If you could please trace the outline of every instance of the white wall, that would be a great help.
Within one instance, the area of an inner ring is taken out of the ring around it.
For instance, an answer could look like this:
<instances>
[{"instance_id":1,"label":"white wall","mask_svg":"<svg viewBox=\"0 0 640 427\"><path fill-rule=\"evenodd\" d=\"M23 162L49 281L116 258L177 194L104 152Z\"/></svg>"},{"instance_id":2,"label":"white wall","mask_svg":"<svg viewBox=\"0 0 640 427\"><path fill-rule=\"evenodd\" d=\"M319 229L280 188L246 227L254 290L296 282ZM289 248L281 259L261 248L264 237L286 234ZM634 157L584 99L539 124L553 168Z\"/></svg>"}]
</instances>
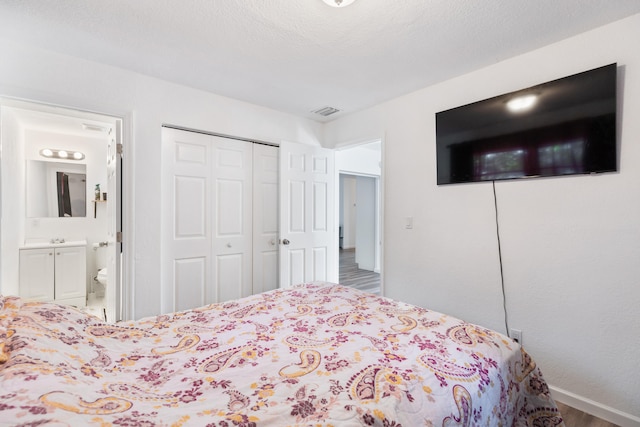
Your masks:
<instances>
[{"instance_id":1,"label":"white wall","mask_svg":"<svg viewBox=\"0 0 640 427\"><path fill-rule=\"evenodd\" d=\"M18 294L19 284L19 269L15 266L19 266L19 255L18 248L20 243L24 238L25 209L23 204L19 201L19 195L24 194L25 190L24 180L15 179L25 175L24 148L24 132L20 131L20 125L15 115L3 112L2 116L1 141L12 140L14 144L2 144L1 153L4 159L11 160L3 163L0 178L1 189L0 200L2 210L0 224L1 224L0 253L7 256L0 256L0 293L9 294ZM7 205L8 200L14 200L14 206Z\"/></svg>"},{"instance_id":2,"label":"white wall","mask_svg":"<svg viewBox=\"0 0 640 427\"><path fill-rule=\"evenodd\" d=\"M640 347L640 285L640 109L640 14L564 41L424 89L328 124L325 131L328 146L362 138L385 137L385 283L386 295L457 316L504 332L504 327L492 188L490 183L436 186L435 113L443 110L615 62L619 65L619 99L620 173L496 183L510 327L522 329L524 345L541 367L548 381L565 397L575 394L579 401L594 408L602 408L610 415L622 411L621 424L634 425L640 421L640 394L637 390ZM414 230L404 229L403 218L414 216Z\"/></svg>"},{"instance_id":3,"label":"white wall","mask_svg":"<svg viewBox=\"0 0 640 427\"><path fill-rule=\"evenodd\" d=\"M341 199L341 215L342 217L340 223L343 228L343 249L354 249L356 245L356 177L351 175L340 175Z\"/></svg>"},{"instance_id":4,"label":"white wall","mask_svg":"<svg viewBox=\"0 0 640 427\"><path fill-rule=\"evenodd\" d=\"M336 170L342 173L377 176L381 176L381 166L380 168L381 158L380 143L378 142L353 147L336 150L335 157Z\"/></svg>"},{"instance_id":5,"label":"white wall","mask_svg":"<svg viewBox=\"0 0 640 427\"><path fill-rule=\"evenodd\" d=\"M124 230L125 249L134 262L125 266L126 274L132 277L135 284L132 297L133 306L129 315L135 318L158 314L160 310L160 279L161 243L160 217L162 196L160 192L161 172L160 144L162 124L170 124L278 143L283 140L319 145L322 133L322 124L265 108L169 83L120 69L39 49L0 38L0 96L14 97L124 117L129 127L125 129L124 176L134 184L125 197L125 221L132 221L132 227Z\"/></svg>"},{"instance_id":6,"label":"white wall","mask_svg":"<svg viewBox=\"0 0 640 427\"><path fill-rule=\"evenodd\" d=\"M365 176L356 176L356 250L355 259L359 269L374 271L376 267L376 241L377 237L376 228L376 210L377 206L376 193L376 178Z\"/></svg>"}]
</instances>

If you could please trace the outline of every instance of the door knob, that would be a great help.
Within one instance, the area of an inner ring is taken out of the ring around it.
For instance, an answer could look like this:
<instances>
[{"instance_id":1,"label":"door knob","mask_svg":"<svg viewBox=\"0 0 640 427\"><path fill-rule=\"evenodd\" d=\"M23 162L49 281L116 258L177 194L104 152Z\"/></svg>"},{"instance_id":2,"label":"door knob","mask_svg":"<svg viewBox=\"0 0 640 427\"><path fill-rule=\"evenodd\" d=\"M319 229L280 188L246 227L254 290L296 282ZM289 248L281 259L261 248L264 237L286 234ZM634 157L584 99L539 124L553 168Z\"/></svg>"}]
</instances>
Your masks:
<instances>
[{"instance_id":1,"label":"door knob","mask_svg":"<svg viewBox=\"0 0 640 427\"><path fill-rule=\"evenodd\" d=\"M271 239L269 242L270 245L273 246L277 243L276 242L275 239Z\"/></svg>"},{"instance_id":2,"label":"door knob","mask_svg":"<svg viewBox=\"0 0 640 427\"><path fill-rule=\"evenodd\" d=\"M287 239L284 239L282 242L283 245L289 245L290 243L291 242Z\"/></svg>"},{"instance_id":3,"label":"door knob","mask_svg":"<svg viewBox=\"0 0 640 427\"><path fill-rule=\"evenodd\" d=\"M231 248L232 246L232 244L230 243L228 243L226 244L227 248Z\"/></svg>"}]
</instances>

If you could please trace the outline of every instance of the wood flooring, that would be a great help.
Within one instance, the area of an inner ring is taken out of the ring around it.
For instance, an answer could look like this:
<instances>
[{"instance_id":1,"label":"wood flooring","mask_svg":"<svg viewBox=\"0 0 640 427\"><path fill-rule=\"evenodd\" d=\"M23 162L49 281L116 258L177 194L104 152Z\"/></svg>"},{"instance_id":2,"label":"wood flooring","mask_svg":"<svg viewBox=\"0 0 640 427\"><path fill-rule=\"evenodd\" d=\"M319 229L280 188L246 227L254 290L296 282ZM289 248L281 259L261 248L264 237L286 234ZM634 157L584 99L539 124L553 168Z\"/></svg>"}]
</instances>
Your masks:
<instances>
[{"instance_id":1,"label":"wood flooring","mask_svg":"<svg viewBox=\"0 0 640 427\"><path fill-rule=\"evenodd\" d=\"M363 291L370 292L379 295L381 291L380 280L380 274L372 271L360 269L358 267L355 260L355 249L340 249L339 264L339 283L343 285L353 287Z\"/></svg>"},{"instance_id":2,"label":"wood flooring","mask_svg":"<svg viewBox=\"0 0 640 427\"><path fill-rule=\"evenodd\" d=\"M566 427L620 427L615 424L606 421L558 402L556 402L564 420Z\"/></svg>"}]
</instances>

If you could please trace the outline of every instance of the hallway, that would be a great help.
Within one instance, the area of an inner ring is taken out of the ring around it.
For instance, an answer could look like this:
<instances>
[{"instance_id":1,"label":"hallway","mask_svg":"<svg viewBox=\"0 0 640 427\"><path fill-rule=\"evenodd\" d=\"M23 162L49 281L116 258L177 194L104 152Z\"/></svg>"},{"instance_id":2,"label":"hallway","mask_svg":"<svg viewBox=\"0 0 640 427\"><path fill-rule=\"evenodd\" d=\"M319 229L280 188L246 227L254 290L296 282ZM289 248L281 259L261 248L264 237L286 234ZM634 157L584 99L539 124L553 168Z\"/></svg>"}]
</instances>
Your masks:
<instances>
[{"instance_id":1,"label":"hallway","mask_svg":"<svg viewBox=\"0 0 640 427\"><path fill-rule=\"evenodd\" d=\"M381 291L380 286L380 274L372 271L359 269L355 261L355 249L340 249L339 268L339 278L340 284L356 288L368 292L380 295Z\"/></svg>"}]
</instances>

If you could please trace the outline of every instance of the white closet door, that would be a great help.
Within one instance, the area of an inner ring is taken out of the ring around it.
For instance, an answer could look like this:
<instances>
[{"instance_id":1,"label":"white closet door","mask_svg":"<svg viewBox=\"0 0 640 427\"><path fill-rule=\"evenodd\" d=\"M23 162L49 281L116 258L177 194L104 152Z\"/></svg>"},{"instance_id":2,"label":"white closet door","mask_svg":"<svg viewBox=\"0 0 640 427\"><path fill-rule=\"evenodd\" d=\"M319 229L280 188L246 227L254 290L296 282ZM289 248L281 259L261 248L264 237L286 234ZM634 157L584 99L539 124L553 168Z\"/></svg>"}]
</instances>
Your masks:
<instances>
[{"instance_id":1,"label":"white closet door","mask_svg":"<svg viewBox=\"0 0 640 427\"><path fill-rule=\"evenodd\" d=\"M242 297L278 287L277 239L278 225L278 163L277 148L192 132L163 128L162 238L162 312L182 310ZM254 185L254 145L256 148L256 180Z\"/></svg>"},{"instance_id":2,"label":"white closet door","mask_svg":"<svg viewBox=\"0 0 640 427\"><path fill-rule=\"evenodd\" d=\"M162 187L163 206L162 221L163 238L162 243L162 312L171 312L192 308L216 301L216 295L213 285L211 264L213 255L212 240L212 201L213 146L212 136L166 128L162 129L163 178Z\"/></svg>"},{"instance_id":3,"label":"white closet door","mask_svg":"<svg viewBox=\"0 0 640 427\"><path fill-rule=\"evenodd\" d=\"M278 228L279 224L278 209L279 193L278 189L279 167L278 148L260 144L254 144L253 151L253 280L253 293L258 293L278 288L279 279L278 250Z\"/></svg>"},{"instance_id":4,"label":"white closet door","mask_svg":"<svg viewBox=\"0 0 640 427\"><path fill-rule=\"evenodd\" d=\"M224 301L238 298L252 294L252 148L253 143L212 136L214 143L214 161L213 165L214 189L214 212L213 216L214 232L214 284L217 294L217 301Z\"/></svg>"},{"instance_id":5,"label":"white closet door","mask_svg":"<svg viewBox=\"0 0 640 427\"><path fill-rule=\"evenodd\" d=\"M280 287L286 287L305 282L327 280L336 282L338 278L336 250L337 246L335 225L334 194L334 151L324 148L294 143L283 142L280 146L280 232L281 239L280 252Z\"/></svg>"}]
</instances>

